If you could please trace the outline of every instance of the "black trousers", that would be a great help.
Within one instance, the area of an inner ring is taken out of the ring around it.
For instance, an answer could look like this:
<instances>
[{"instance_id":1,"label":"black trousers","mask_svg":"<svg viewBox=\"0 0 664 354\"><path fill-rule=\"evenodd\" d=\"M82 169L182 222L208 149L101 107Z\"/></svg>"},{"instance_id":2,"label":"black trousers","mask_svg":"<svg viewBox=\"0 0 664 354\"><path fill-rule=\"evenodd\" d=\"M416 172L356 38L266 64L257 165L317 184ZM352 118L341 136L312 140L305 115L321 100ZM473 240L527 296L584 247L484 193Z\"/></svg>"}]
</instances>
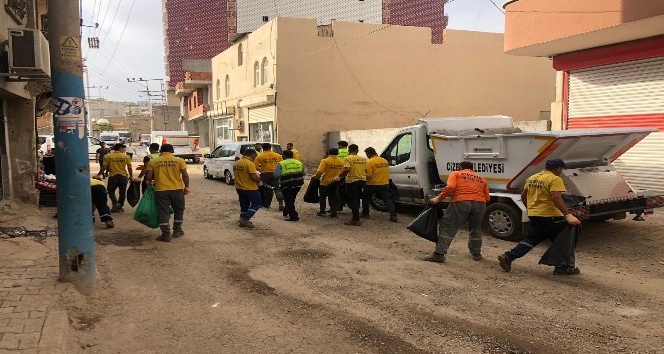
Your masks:
<instances>
[{"instance_id":1,"label":"black trousers","mask_svg":"<svg viewBox=\"0 0 664 354\"><path fill-rule=\"evenodd\" d=\"M365 181L356 181L354 182L345 184L346 191L347 201L352 212L352 221L360 221L360 204L362 196L362 193L366 183Z\"/></svg>"},{"instance_id":2,"label":"black trousers","mask_svg":"<svg viewBox=\"0 0 664 354\"><path fill-rule=\"evenodd\" d=\"M92 201L99 215L102 222L112 220L110 209L108 205L108 197L106 188L102 185L98 185L94 186L91 186L91 193Z\"/></svg>"},{"instance_id":3,"label":"black trousers","mask_svg":"<svg viewBox=\"0 0 664 354\"><path fill-rule=\"evenodd\" d=\"M506 253L507 257L511 260L523 257L541 242L547 239L553 241L565 227L564 217L547 217L529 216L531 229L526 238L521 241L511 250Z\"/></svg>"},{"instance_id":4,"label":"black trousers","mask_svg":"<svg viewBox=\"0 0 664 354\"><path fill-rule=\"evenodd\" d=\"M282 189L282 192L284 200L285 207L283 212L283 216L290 216L291 219L299 219L299 215L295 208L295 202L297 195L300 191L302 187L297 187L295 188L286 188Z\"/></svg>"},{"instance_id":5,"label":"black trousers","mask_svg":"<svg viewBox=\"0 0 664 354\"><path fill-rule=\"evenodd\" d=\"M334 182L326 186L320 186L319 189L320 203L319 201L320 208L320 212L323 213L325 212L328 198L329 200L330 208L332 211L332 215L336 215L338 210L339 201L338 188L338 182Z\"/></svg>"},{"instance_id":6,"label":"black trousers","mask_svg":"<svg viewBox=\"0 0 664 354\"><path fill-rule=\"evenodd\" d=\"M110 199L113 204L118 204L122 207L124 204L126 198L126 194L128 183L128 177L121 175L115 175L108 178L108 194ZM119 198L114 194L118 188L119 190Z\"/></svg>"}]
</instances>

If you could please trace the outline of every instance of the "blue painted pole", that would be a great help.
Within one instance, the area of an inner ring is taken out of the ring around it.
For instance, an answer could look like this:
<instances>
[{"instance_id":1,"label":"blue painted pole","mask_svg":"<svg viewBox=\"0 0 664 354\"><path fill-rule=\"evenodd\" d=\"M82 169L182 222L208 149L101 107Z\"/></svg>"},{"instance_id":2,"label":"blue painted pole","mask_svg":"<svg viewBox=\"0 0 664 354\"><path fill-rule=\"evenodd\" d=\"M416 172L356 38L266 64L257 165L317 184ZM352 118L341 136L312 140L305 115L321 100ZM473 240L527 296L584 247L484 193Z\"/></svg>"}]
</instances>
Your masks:
<instances>
[{"instance_id":1,"label":"blue painted pole","mask_svg":"<svg viewBox=\"0 0 664 354\"><path fill-rule=\"evenodd\" d=\"M87 120L84 103L83 63L81 53L80 16L80 5L79 0L48 1L48 28L54 105L54 126L57 185L60 281L73 283L80 293L89 294L94 293L96 281L96 267L91 209L90 170L88 155L88 143Z\"/></svg>"}]
</instances>

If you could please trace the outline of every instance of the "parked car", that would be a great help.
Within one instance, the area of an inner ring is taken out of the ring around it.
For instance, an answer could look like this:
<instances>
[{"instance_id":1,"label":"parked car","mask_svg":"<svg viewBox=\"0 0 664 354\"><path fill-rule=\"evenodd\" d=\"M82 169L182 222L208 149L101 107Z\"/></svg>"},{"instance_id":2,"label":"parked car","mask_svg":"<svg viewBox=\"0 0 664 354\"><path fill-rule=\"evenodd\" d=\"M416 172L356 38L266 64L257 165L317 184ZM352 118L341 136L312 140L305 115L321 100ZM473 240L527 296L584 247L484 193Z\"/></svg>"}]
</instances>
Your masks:
<instances>
[{"instance_id":1,"label":"parked car","mask_svg":"<svg viewBox=\"0 0 664 354\"><path fill-rule=\"evenodd\" d=\"M254 147L257 142L244 141L246 142L231 142L220 146L215 149L209 154L204 154L204 176L206 179L221 178L223 177L225 182L229 185L233 185L235 177L233 171L233 164L242 157L244 152L248 149ZM282 149L280 145L272 142L272 151L280 154L282 153Z\"/></svg>"}]
</instances>

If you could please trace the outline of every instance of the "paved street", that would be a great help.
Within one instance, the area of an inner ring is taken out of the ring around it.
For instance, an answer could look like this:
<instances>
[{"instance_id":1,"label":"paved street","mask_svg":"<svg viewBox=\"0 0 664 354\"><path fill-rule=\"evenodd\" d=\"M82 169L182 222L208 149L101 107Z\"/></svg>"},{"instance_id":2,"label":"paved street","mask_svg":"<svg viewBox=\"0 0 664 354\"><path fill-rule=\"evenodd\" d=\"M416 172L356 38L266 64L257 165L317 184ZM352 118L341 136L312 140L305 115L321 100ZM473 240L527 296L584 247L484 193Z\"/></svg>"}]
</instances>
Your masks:
<instances>
[{"instance_id":1,"label":"paved street","mask_svg":"<svg viewBox=\"0 0 664 354\"><path fill-rule=\"evenodd\" d=\"M0 239L5 254L13 254L13 263L1 263L0 314L1 352L49 353L557 353L664 353L664 259L663 216L656 216L639 223L630 220L587 224L576 255L582 275L569 278L552 276L550 268L536 265L546 246L539 247L528 257L514 263L513 273L503 273L494 259L513 244L485 237L483 262L472 262L466 248L467 235L462 232L452 246L446 265L419 261L434 245L410 234L405 227L418 210L402 210L399 224L388 223L384 214L377 213L360 228L342 225L350 211L342 211L340 220L317 217L313 205L300 205L302 222L285 223L277 210L259 210L255 230L237 228L238 204L234 188L216 180L203 180L202 165L189 165L193 193L188 197L184 237L168 244L155 241L158 231L147 229L132 220L131 210L115 216L117 228L108 230L98 223L94 226L98 245L99 287L96 297L85 298L64 284L57 283L56 238L28 238ZM67 348L61 352L57 340Z\"/></svg>"}]
</instances>

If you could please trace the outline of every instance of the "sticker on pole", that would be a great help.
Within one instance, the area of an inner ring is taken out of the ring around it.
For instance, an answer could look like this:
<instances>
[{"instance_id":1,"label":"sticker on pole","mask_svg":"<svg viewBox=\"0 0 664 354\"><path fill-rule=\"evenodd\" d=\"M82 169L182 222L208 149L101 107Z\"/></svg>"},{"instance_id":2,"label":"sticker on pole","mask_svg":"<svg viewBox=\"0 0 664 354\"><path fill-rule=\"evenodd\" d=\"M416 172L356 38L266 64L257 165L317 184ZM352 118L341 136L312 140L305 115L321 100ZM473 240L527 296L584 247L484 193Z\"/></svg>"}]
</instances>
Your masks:
<instances>
[{"instance_id":1,"label":"sticker on pole","mask_svg":"<svg viewBox=\"0 0 664 354\"><path fill-rule=\"evenodd\" d=\"M81 60L80 39L75 37L69 36L63 36L60 41L61 55L61 60Z\"/></svg>"},{"instance_id":2,"label":"sticker on pole","mask_svg":"<svg viewBox=\"0 0 664 354\"><path fill-rule=\"evenodd\" d=\"M83 98L75 97L57 97L55 100L56 109L55 114L57 127L60 131L73 133L74 130L78 128L82 131L85 127L85 119Z\"/></svg>"}]
</instances>

